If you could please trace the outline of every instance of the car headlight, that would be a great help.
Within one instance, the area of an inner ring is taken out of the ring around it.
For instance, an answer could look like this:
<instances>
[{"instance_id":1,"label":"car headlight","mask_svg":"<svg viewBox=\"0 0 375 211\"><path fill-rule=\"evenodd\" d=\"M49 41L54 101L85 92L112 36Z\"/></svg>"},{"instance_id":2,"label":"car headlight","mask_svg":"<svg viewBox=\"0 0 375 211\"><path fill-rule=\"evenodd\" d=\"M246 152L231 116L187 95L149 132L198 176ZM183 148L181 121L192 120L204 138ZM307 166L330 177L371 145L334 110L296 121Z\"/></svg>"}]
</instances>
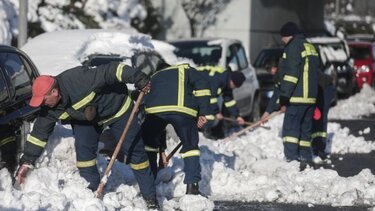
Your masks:
<instances>
[{"instance_id":1,"label":"car headlight","mask_svg":"<svg viewBox=\"0 0 375 211\"><path fill-rule=\"evenodd\" d=\"M365 72L369 72L370 70L369 66L367 65L363 65L359 66L355 66L355 71L359 72L357 73Z\"/></svg>"}]
</instances>

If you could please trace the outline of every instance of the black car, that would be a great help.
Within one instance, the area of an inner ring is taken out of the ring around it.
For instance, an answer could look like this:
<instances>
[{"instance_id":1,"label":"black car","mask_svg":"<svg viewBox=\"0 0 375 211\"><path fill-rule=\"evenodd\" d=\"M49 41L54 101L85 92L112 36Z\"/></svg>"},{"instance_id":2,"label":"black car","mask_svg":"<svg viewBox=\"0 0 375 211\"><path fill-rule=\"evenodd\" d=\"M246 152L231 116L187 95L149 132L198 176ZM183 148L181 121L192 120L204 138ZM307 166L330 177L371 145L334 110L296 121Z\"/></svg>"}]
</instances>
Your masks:
<instances>
[{"instance_id":1,"label":"black car","mask_svg":"<svg viewBox=\"0 0 375 211\"><path fill-rule=\"evenodd\" d=\"M16 48L10 46L0 45L0 122L0 127L9 126L16 127L19 133L22 128L24 129L28 127L21 127L20 126L34 118L35 114L38 109L32 108L28 105L28 103L32 95L32 82L39 74L34 64L26 54Z\"/></svg>"}]
</instances>

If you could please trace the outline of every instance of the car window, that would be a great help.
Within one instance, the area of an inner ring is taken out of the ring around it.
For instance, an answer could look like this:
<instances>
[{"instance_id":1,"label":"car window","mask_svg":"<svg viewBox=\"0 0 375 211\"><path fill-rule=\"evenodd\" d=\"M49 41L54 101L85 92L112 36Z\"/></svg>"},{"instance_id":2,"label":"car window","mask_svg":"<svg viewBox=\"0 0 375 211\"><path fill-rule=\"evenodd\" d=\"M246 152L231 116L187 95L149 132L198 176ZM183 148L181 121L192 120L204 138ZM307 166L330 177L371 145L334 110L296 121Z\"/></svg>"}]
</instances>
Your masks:
<instances>
[{"instance_id":1,"label":"car window","mask_svg":"<svg viewBox=\"0 0 375 211\"><path fill-rule=\"evenodd\" d=\"M372 48L372 54L374 61L375 59L375 45L373 45Z\"/></svg>"},{"instance_id":2,"label":"car window","mask_svg":"<svg viewBox=\"0 0 375 211\"><path fill-rule=\"evenodd\" d=\"M4 79L3 74L0 73L0 104L4 104L2 103L9 101L9 97L7 88L5 78ZM0 67L1 71L2 73L3 71Z\"/></svg>"},{"instance_id":3,"label":"car window","mask_svg":"<svg viewBox=\"0 0 375 211\"><path fill-rule=\"evenodd\" d=\"M235 55L237 57L238 61L238 67L240 70L244 69L248 67L248 63L245 51L242 46L238 44L233 44L235 45L230 46L230 48L234 56Z\"/></svg>"},{"instance_id":4,"label":"car window","mask_svg":"<svg viewBox=\"0 0 375 211\"><path fill-rule=\"evenodd\" d=\"M0 61L1 67L5 70L6 74L10 77L11 82L15 92L15 96L16 100L20 97L31 92L31 81L29 76L26 70L26 68L21 57L18 54L14 53L2 52L4 53L0 53Z\"/></svg>"},{"instance_id":5,"label":"car window","mask_svg":"<svg viewBox=\"0 0 375 211\"><path fill-rule=\"evenodd\" d=\"M221 57L222 48L219 46L214 45L211 45L207 46L194 46L188 47L184 46L182 49L182 47L178 47L175 52L178 58L179 57L191 59L195 64L200 66L207 65L211 65L215 66L219 64L219 61Z\"/></svg>"},{"instance_id":6,"label":"car window","mask_svg":"<svg viewBox=\"0 0 375 211\"><path fill-rule=\"evenodd\" d=\"M365 59L370 59L371 57L370 52L371 54L371 49L369 47L365 46L350 46L350 56L354 59L364 60Z\"/></svg>"},{"instance_id":7,"label":"car window","mask_svg":"<svg viewBox=\"0 0 375 211\"><path fill-rule=\"evenodd\" d=\"M239 70L239 66L240 66L236 55L234 50L232 49L235 47L231 46L230 46L226 56L227 64L228 68L233 71L237 71Z\"/></svg>"}]
</instances>

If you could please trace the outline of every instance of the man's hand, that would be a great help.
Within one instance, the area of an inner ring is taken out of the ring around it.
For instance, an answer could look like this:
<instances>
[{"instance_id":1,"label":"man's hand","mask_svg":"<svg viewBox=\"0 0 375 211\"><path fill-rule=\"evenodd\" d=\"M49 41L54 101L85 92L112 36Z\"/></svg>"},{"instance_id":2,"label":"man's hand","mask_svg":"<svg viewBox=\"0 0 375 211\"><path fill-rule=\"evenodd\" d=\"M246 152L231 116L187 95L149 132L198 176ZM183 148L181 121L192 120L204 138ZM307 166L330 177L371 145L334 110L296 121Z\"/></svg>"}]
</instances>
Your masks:
<instances>
[{"instance_id":1,"label":"man's hand","mask_svg":"<svg viewBox=\"0 0 375 211\"><path fill-rule=\"evenodd\" d=\"M147 85L143 87L141 91L145 93L146 94L150 92L151 88L151 82L149 82L146 84Z\"/></svg>"},{"instance_id":2,"label":"man's hand","mask_svg":"<svg viewBox=\"0 0 375 211\"><path fill-rule=\"evenodd\" d=\"M141 90L146 86L147 86L150 80L149 76L144 73L140 71L136 71L134 78L135 83L134 83L136 88L139 90Z\"/></svg>"},{"instance_id":3,"label":"man's hand","mask_svg":"<svg viewBox=\"0 0 375 211\"><path fill-rule=\"evenodd\" d=\"M17 169L15 174L16 178L16 181L19 185L24 183L26 179L27 175L33 168L32 164L24 163L20 165Z\"/></svg>"},{"instance_id":4,"label":"man's hand","mask_svg":"<svg viewBox=\"0 0 375 211\"><path fill-rule=\"evenodd\" d=\"M197 126L198 128L202 128L207 122L207 120L205 116L199 116L198 119Z\"/></svg>"},{"instance_id":5,"label":"man's hand","mask_svg":"<svg viewBox=\"0 0 375 211\"><path fill-rule=\"evenodd\" d=\"M217 120L222 120L223 118L223 117L222 113L218 113L215 115Z\"/></svg>"},{"instance_id":6,"label":"man's hand","mask_svg":"<svg viewBox=\"0 0 375 211\"><path fill-rule=\"evenodd\" d=\"M281 106L280 111L283 113L285 113L286 109L286 106Z\"/></svg>"},{"instance_id":7,"label":"man's hand","mask_svg":"<svg viewBox=\"0 0 375 211\"><path fill-rule=\"evenodd\" d=\"M165 152L160 152L159 165L159 167L164 168L168 166L169 165L169 161L167 161L167 157Z\"/></svg>"},{"instance_id":8,"label":"man's hand","mask_svg":"<svg viewBox=\"0 0 375 211\"><path fill-rule=\"evenodd\" d=\"M270 113L266 112L264 112L264 113L260 119L259 122L260 120L261 124L265 124L268 120L267 119L270 115Z\"/></svg>"},{"instance_id":9,"label":"man's hand","mask_svg":"<svg viewBox=\"0 0 375 211\"><path fill-rule=\"evenodd\" d=\"M236 119L237 124L240 125L244 125L245 124L245 120L240 116L239 115Z\"/></svg>"}]
</instances>

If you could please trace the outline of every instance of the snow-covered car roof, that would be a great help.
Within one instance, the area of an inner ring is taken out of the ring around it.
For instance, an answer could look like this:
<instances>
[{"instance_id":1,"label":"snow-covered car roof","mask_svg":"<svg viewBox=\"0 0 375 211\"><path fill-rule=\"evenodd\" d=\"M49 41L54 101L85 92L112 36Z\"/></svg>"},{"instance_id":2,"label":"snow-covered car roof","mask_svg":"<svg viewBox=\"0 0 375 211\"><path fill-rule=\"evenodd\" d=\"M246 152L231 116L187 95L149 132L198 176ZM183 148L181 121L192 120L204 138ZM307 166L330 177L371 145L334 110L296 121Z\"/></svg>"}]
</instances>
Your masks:
<instances>
[{"instance_id":1,"label":"snow-covered car roof","mask_svg":"<svg viewBox=\"0 0 375 211\"><path fill-rule=\"evenodd\" d=\"M343 40L337 37L312 37L305 39L310 42L315 44L319 44L322 43L320 44L336 43L343 41Z\"/></svg>"},{"instance_id":2,"label":"snow-covered car roof","mask_svg":"<svg viewBox=\"0 0 375 211\"><path fill-rule=\"evenodd\" d=\"M131 29L127 30L120 30L87 29L89 30L68 30L51 32L40 35L27 42L27 43L22 49L29 55L36 65L41 74L57 75L67 69L80 65L83 61L87 60L88 56L95 54L110 55L118 55L124 57L131 57L135 51L143 51L156 50L150 36L143 34Z\"/></svg>"}]
</instances>

